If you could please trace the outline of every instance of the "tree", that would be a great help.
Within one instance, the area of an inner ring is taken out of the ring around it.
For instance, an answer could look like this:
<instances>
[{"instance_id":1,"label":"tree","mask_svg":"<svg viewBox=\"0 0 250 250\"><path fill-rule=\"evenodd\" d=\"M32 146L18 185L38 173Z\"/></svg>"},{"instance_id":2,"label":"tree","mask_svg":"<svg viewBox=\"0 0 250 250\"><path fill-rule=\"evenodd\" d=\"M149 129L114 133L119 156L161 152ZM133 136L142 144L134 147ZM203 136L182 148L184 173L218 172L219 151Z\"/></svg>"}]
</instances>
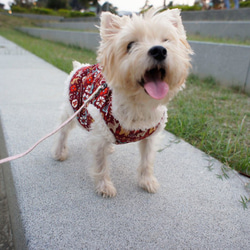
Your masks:
<instances>
[{"instance_id":1,"label":"tree","mask_svg":"<svg viewBox=\"0 0 250 250\"><path fill-rule=\"evenodd\" d=\"M143 13L150 9L153 5L149 5L149 1L147 0L146 0L144 5L141 9L140 13Z\"/></svg>"},{"instance_id":2,"label":"tree","mask_svg":"<svg viewBox=\"0 0 250 250\"><path fill-rule=\"evenodd\" d=\"M144 9L148 9L149 7L149 3L148 2L150 1L146 0L144 6L142 7L143 11Z\"/></svg>"},{"instance_id":3,"label":"tree","mask_svg":"<svg viewBox=\"0 0 250 250\"><path fill-rule=\"evenodd\" d=\"M87 9L92 6L92 7L96 7L97 9L100 8L100 3L99 5L98 0L71 0L70 3L70 5L73 9L78 10L83 9Z\"/></svg>"},{"instance_id":4,"label":"tree","mask_svg":"<svg viewBox=\"0 0 250 250\"><path fill-rule=\"evenodd\" d=\"M37 0L37 6L40 7L46 7L48 3L48 0Z\"/></svg>"},{"instance_id":5,"label":"tree","mask_svg":"<svg viewBox=\"0 0 250 250\"><path fill-rule=\"evenodd\" d=\"M166 9L166 0L164 0L163 3L163 8Z\"/></svg>"},{"instance_id":6,"label":"tree","mask_svg":"<svg viewBox=\"0 0 250 250\"><path fill-rule=\"evenodd\" d=\"M114 14L117 14L117 10L118 8L114 6L110 3L108 1L106 2L102 5L102 11L108 11Z\"/></svg>"},{"instance_id":7,"label":"tree","mask_svg":"<svg viewBox=\"0 0 250 250\"><path fill-rule=\"evenodd\" d=\"M71 6L73 10L77 10L81 9L80 4L79 6L78 0L73 0L70 2L70 6Z\"/></svg>"},{"instance_id":8,"label":"tree","mask_svg":"<svg viewBox=\"0 0 250 250\"><path fill-rule=\"evenodd\" d=\"M84 9L88 9L90 5L90 2L92 1L86 0L79 0L79 2L82 8Z\"/></svg>"},{"instance_id":9,"label":"tree","mask_svg":"<svg viewBox=\"0 0 250 250\"><path fill-rule=\"evenodd\" d=\"M15 0L15 4L19 6L26 7L31 7L32 6L34 1L32 0Z\"/></svg>"},{"instance_id":10,"label":"tree","mask_svg":"<svg viewBox=\"0 0 250 250\"><path fill-rule=\"evenodd\" d=\"M67 2L68 4L67 0L48 0L47 7L53 9L66 9L67 7Z\"/></svg>"}]
</instances>

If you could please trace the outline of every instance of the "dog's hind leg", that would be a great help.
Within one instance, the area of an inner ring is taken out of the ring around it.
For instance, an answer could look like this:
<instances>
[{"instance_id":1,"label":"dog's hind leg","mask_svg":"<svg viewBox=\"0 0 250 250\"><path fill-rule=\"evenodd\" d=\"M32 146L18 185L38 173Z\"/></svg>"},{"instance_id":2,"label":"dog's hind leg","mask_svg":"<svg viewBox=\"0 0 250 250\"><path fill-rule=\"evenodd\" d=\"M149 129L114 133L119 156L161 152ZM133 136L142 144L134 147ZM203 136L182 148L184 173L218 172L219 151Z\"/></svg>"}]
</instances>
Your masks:
<instances>
[{"instance_id":1,"label":"dog's hind leg","mask_svg":"<svg viewBox=\"0 0 250 250\"><path fill-rule=\"evenodd\" d=\"M68 154L67 141L69 133L75 126L75 121L73 120L59 131L54 145L52 149L52 154L54 159L59 161L63 161L66 159L67 159ZM61 121L62 123L67 120L70 116L68 112L66 111L66 107L61 117Z\"/></svg>"},{"instance_id":2,"label":"dog's hind leg","mask_svg":"<svg viewBox=\"0 0 250 250\"><path fill-rule=\"evenodd\" d=\"M138 170L138 176L139 186L144 189L150 193L154 193L158 191L159 186L158 182L154 175L154 162L156 149L155 148L156 136L152 136L148 138L141 141L140 141L139 145L141 156L141 161Z\"/></svg>"},{"instance_id":3,"label":"dog's hind leg","mask_svg":"<svg viewBox=\"0 0 250 250\"><path fill-rule=\"evenodd\" d=\"M116 190L111 180L107 161L107 156L109 153L110 148L111 144L108 142L104 140L102 142L102 140L92 144L94 147L93 146L94 156L94 165L92 170L92 176L94 179L95 185L95 189L98 194L103 196L104 197L114 197L116 194Z\"/></svg>"}]
</instances>

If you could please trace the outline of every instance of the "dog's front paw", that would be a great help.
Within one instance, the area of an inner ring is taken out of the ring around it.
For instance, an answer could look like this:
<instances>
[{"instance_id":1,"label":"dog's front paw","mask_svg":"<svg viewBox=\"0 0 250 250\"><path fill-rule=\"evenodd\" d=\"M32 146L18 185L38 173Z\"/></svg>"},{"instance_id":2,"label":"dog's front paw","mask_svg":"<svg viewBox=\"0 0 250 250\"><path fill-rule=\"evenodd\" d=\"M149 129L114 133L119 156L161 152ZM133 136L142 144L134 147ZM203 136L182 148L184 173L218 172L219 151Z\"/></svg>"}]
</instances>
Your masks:
<instances>
[{"instance_id":1,"label":"dog's front paw","mask_svg":"<svg viewBox=\"0 0 250 250\"><path fill-rule=\"evenodd\" d=\"M159 187L159 184L156 178L152 175L141 175L139 178L139 186L150 193L156 193Z\"/></svg>"},{"instance_id":2,"label":"dog's front paw","mask_svg":"<svg viewBox=\"0 0 250 250\"><path fill-rule=\"evenodd\" d=\"M52 149L52 155L55 160L59 161L63 161L67 159L68 155L68 150L67 146L62 146L64 147L59 146Z\"/></svg>"},{"instance_id":3,"label":"dog's front paw","mask_svg":"<svg viewBox=\"0 0 250 250\"><path fill-rule=\"evenodd\" d=\"M116 190L112 182L108 180L103 180L99 181L96 185L96 190L97 194L98 194L104 197L105 198L110 198L116 196L117 191Z\"/></svg>"}]
</instances>

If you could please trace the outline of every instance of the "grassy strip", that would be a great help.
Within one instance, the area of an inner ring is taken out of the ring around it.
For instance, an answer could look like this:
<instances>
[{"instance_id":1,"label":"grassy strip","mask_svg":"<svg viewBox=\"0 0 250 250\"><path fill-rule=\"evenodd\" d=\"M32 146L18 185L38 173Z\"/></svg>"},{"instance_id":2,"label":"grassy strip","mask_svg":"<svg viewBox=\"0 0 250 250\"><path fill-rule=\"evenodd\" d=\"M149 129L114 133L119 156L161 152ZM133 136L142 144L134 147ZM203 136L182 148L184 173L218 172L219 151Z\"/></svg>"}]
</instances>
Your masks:
<instances>
[{"instance_id":1,"label":"grassy strip","mask_svg":"<svg viewBox=\"0 0 250 250\"><path fill-rule=\"evenodd\" d=\"M54 43L47 41L43 41L37 38L34 38L15 30L11 30L6 33L0 30L0 35L1 35L14 42L50 63L54 65L58 68L68 73L72 70L72 61L75 60L80 62L93 64L97 61L95 59L96 55L94 51L88 50L82 50L79 48L72 46L66 46L62 44L58 43Z\"/></svg>"},{"instance_id":2,"label":"grassy strip","mask_svg":"<svg viewBox=\"0 0 250 250\"><path fill-rule=\"evenodd\" d=\"M28 50L34 54L42 58L62 70L69 73L72 69L72 61L75 60L91 64L96 62L95 58L96 56L95 52L88 50L83 51L76 47L70 46L66 46L62 44L58 43L54 43L29 36L22 33L16 30L15 31L15 27L21 24L26 24L24 25L30 26L34 25L34 21L31 21L28 19L11 16L0 15L0 34L10 40L13 41L22 47Z\"/></svg>"},{"instance_id":3,"label":"grassy strip","mask_svg":"<svg viewBox=\"0 0 250 250\"><path fill-rule=\"evenodd\" d=\"M221 87L211 78L201 80L194 76L190 76L187 82L187 88L178 95L169 105L169 117L166 129L181 138L227 165L239 171L250 175L250 99L247 95L240 93L228 88ZM91 51L83 50L74 47L70 47L60 44L37 39L21 33L11 28L13 24L1 26L1 14L0 17L0 34L66 72L70 72L72 68L71 61L76 60L83 62L95 63L95 53Z\"/></svg>"},{"instance_id":4,"label":"grassy strip","mask_svg":"<svg viewBox=\"0 0 250 250\"><path fill-rule=\"evenodd\" d=\"M241 172L250 174L250 99L247 95L235 92L232 89L220 87L212 78L207 78L202 81L195 76L191 75L187 82L187 88L176 97L169 105L169 120L166 127L167 130L182 138L196 147L219 160L223 163Z\"/></svg>"},{"instance_id":5,"label":"grassy strip","mask_svg":"<svg viewBox=\"0 0 250 250\"><path fill-rule=\"evenodd\" d=\"M232 44L243 45L250 46L250 39L246 39L243 41L242 41L235 39L221 38L209 37L197 35L188 35L188 40L204 42L222 43L227 44Z\"/></svg>"},{"instance_id":6,"label":"grassy strip","mask_svg":"<svg viewBox=\"0 0 250 250\"><path fill-rule=\"evenodd\" d=\"M81 50L80 48L72 46L66 46L62 44L58 43L54 43L46 40L42 41L41 39L31 37L20 32L15 30L11 30L6 33L0 30L0 35L1 35L14 42L41 58L54 65L60 69L68 73L72 70L72 61L75 60L80 62L92 64L96 62L96 55L94 51L88 50Z\"/></svg>"},{"instance_id":7,"label":"grassy strip","mask_svg":"<svg viewBox=\"0 0 250 250\"><path fill-rule=\"evenodd\" d=\"M0 12L0 29L6 29L8 30L15 27L25 26L32 27L37 27L37 20L32 20L27 18L17 17L9 15L5 15ZM217 43L234 44L245 45L250 46L250 39L246 39L245 41L241 41L234 39L227 39L210 37L206 37L198 35L188 35L188 40L206 42L213 42ZM92 29L90 30L83 30L81 31L90 32L98 32L98 30L96 29ZM80 31L77 29L69 29L59 28L63 30ZM46 23L49 21L43 20L39 20L39 24L44 23L42 22ZM53 29L55 28L49 27L49 29ZM41 25L38 26L41 27Z\"/></svg>"}]
</instances>

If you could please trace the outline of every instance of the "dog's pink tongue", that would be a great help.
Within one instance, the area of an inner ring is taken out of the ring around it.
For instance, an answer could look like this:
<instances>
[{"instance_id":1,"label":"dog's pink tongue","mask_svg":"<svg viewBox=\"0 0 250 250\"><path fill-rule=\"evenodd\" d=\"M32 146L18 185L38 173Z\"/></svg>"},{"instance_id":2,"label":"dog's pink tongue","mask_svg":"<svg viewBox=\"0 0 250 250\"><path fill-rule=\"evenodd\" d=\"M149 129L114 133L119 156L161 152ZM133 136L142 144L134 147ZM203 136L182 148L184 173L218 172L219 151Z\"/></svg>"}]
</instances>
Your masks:
<instances>
[{"instance_id":1,"label":"dog's pink tongue","mask_svg":"<svg viewBox=\"0 0 250 250\"><path fill-rule=\"evenodd\" d=\"M157 80L155 81L151 81L147 82L144 84L144 88L151 97L158 100L163 99L167 94L169 90L169 87L167 83L162 81Z\"/></svg>"}]
</instances>

